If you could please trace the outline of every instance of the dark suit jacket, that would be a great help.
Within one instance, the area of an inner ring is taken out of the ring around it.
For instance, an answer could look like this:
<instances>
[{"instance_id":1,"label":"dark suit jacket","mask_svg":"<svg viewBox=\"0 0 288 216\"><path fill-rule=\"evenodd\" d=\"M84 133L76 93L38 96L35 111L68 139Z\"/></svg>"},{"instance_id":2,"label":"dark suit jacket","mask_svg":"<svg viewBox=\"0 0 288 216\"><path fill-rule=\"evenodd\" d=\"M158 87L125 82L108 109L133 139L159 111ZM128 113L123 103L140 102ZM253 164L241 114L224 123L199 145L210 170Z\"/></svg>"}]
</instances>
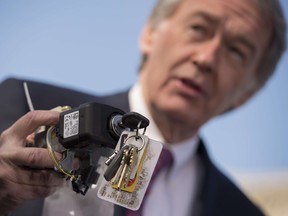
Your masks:
<instances>
[{"instance_id":1,"label":"dark suit jacket","mask_svg":"<svg viewBox=\"0 0 288 216\"><path fill-rule=\"evenodd\" d=\"M198 150L198 154L202 162L203 168L203 173L201 173L201 179L197 195L196 203L193 204L193 216L254 216L263 215L259 209L252 204L240 190L214 166L209 158L203 143L201 142ZM50 109L57 106L69 105L72 107L76 107L83 103L95 101L117 107L126 112L129 112L128 96L127 91L110 96L100 97L82 93L68 89L36 82L27 81L31 96L35 109ZM0 97L1 101L0 110L0 132L8 127L20 117L29 111L26 101L23 88L23 80L9 79L0 84ZM43 204L43 200L38 200L29 202L17 209L12 215L19 216L33 215L34 216L41 216ZM125 209L116 205L114 215L120 216L125 213ZM76 194L74 196L80 196ZM104 215L100 213L99 215Z\"/></svg>"}]
</instances>

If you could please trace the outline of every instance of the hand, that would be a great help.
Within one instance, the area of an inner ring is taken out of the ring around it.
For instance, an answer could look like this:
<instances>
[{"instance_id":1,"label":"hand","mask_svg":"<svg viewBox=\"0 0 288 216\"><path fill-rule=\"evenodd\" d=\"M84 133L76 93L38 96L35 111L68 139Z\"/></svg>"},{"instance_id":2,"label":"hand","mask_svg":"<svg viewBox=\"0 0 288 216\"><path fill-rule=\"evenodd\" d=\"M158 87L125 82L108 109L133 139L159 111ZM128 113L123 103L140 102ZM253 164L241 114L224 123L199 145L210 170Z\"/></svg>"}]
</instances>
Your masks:
<instances>
[{"instance_id":1,"label":"hand","mask_svg":"<svg viewBox=\"0 0 288 216\"><path fill-rule=\"evenodd\" d=\"M27 200L48 196L55 191L58 186L62 184L63 180L58 173L53 170L54 164L50 158L47 149L39 148L25 147L28 135L33 133L40 125L55 125L59 119L59 112L51 111L32 111L22 117L0 135L0 208L1 210L0 215L9 212Z\"/></svg>"}]
</instances>

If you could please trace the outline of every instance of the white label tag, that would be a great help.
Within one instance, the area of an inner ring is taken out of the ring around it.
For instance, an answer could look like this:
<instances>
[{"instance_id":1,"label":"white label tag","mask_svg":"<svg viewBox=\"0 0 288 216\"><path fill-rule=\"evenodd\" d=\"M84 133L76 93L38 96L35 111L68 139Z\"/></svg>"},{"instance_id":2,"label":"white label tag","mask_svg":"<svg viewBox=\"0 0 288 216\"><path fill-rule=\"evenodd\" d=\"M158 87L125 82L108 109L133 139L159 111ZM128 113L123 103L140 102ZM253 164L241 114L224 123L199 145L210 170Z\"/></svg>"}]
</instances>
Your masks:
<instances>
[{"instance_id":1,"label":"white label tag","mask_svg":"<svg viewBox=\"0 0 288 216\"><path fill-rule=\"evenodd\" d=\"M97 194L99 198L135 211L139 209L141 205L143 199L151 178L157 162L163 147L163 144L157 141L149 139L148 137L143 135L138 135L143 138L139 139L141 143L141 139L147 141L147 146L145 154L143 156L143 161L142 165L137 182L135 184L135 189L133 189L133 192L129 192L113 188L111 182L108 182L103 178L100 184L99 189ZM122 146L124 140L131 144L131 140L135 138L135 132L130 132L124 131L122 134L116 147L116 150L120 149L120 146ZM135 141L132 141L134 145L136 144ZM141 160L141 152L139 157ZM125 137L124 139L121 137Z\"/></svg>"},{"instance_id":2,"label":"white label tag","mask_svg":"<svg viewBox=\"0 0 288 216\"><path fill-rule=\"evenodd\" d=\"M63 137L66 138L76 135L79 133L79 111L74 111L76 112L69 113L65 115L64 116L64 133Z\"/></svg>"}]
</instances>

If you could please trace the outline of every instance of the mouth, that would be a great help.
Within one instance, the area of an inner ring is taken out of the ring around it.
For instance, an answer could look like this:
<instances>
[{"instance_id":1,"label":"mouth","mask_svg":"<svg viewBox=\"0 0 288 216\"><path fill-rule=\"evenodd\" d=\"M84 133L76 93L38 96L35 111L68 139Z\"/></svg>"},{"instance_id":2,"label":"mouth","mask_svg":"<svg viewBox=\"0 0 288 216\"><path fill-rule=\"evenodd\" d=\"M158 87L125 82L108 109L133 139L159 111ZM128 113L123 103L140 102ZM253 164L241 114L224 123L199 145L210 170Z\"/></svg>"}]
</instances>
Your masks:
<instances>
[{"instance_id":1,"label":"mouth","mask_svg":"<svg viewBox=\"0 0 288 216\"><path fill-rule=\"evenodd\" d=\"M183 94L193 98L198 97L204 97L206 93L205 93L204 89L201 85L197 83L193 80L188 78L178 78L180 77L176 78L176 81L178 84L179 91Z\"/></svg>"}]
</instances>

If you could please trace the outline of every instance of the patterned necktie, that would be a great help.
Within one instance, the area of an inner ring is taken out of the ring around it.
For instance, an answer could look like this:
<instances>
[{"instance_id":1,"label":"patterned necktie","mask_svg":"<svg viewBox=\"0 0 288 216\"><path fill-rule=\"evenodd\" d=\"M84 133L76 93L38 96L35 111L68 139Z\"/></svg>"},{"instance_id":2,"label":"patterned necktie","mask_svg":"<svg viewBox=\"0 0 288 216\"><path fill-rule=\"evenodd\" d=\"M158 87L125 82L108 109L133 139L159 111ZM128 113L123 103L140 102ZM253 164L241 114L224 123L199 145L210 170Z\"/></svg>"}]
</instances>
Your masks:
<instances>
[{"instance_id":1,"label":"patterned necktie","mask_svg":"<svg viewBox=\"0 0 288 216\"><path fill-rule=\"evenodd\" d=\"M148 187L141 205L140 207L137 211L133 211L129 209L126 210L126 212L125 216L140 216L142 215L143 207L145 203L145 198L149 193L152 185L154 181L163 168L172 166L173 162L173 158L172 154L169 149L163 148L161 152L160 156L158 160L153 173Z\"/></svg>"}]
</instances>

